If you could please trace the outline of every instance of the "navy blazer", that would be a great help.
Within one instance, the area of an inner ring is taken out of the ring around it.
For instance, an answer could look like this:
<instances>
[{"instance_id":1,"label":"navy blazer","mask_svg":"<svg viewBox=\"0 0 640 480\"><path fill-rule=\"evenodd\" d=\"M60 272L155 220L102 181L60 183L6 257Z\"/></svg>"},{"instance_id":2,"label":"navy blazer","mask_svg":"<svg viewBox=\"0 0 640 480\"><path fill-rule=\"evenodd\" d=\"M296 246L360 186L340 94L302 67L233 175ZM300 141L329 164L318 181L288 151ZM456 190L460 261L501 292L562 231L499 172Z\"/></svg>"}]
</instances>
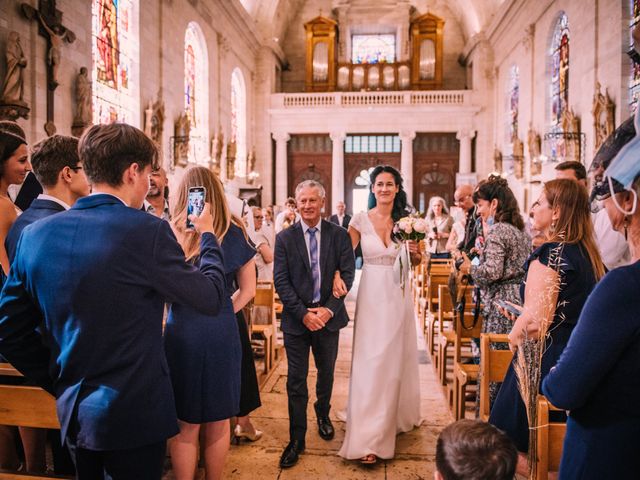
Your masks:
<instances>
[{"instance_id":1,"label":"navy blazer","mask_svg":"<svg viewBox=\"0 0 640 480\"><path fill-rule=\"evenodd\" d=\"M313 282L309 258L301 222L298 222L277 234L274 255L274 281L275 287L283 304L282 320L281 327L284 333L299 334L306 333L307 327L301 322L308 311L307 307L312 304L313 294ZM355 261L350 238L346 230L322 219L320 249L321 289L320 305L328 308L335 314L324 327L331 331L336 331L347 325L349 319L344 306L344 298L336 299L332 292L334 273L339 271L348 289L352 286L355 273Z\"/></svg>"},{"instance_id":2,"label":"navy blazer","mask_svg":"<svg viewBox=\"0 0 640 480\"><path fill-rule=\"evenodd\" d=\"M65 208L60 204L54 201L46 199L34 199L29 208L20 215L18 217L11 227L5 240L4 246L10 263L13 262L19 238L24 228L38 220L45 218L51 215L65 211Z\"/></svg>"},{"instance_id":3,"label":"navy blazer","mask_svg":"<svg viewBox=\"0 0 640 480\"><path fill-rule=\"evenodd\" d=\"M343 220L341 225L339 222L339 218L337 214L335 214L330 216L329 221L333 223L341 226L346 229L347 229L351 220L351 216L347 214L344 215Z\"/></svg>"},{"instance_id":4,"label":"navy blazer","mask_svg":"<svg viewBox=\"0 0 640 480\"><path fill-rule=\"evenodd\" d=\"M39 221L25 228L19 240L16 256L0 298L0 353L22 373L56 396L58 414L63 436L68 435L79 447L94 450L131 449L161 441L178 433L175 405L162 340L162 320L165 301L186 304L209 316L217 314L226 292L222 253L215 236L208 233L202 234L200 270L185 262L184 254L166 221L127 206L111 195L99 194L80 199L70 210Z\"/></svg>"}]
</instances>

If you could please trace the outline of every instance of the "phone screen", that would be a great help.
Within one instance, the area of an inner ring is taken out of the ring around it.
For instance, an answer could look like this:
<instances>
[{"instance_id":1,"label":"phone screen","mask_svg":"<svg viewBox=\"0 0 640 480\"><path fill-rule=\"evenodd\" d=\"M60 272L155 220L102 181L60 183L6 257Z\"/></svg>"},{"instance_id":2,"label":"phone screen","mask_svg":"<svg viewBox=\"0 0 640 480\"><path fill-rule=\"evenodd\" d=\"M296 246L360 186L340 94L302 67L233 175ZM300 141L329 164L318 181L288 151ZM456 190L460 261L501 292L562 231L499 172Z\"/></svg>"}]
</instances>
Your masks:
<instances>
[{"instance_id":1,"label":"phone screen","mask_svg":"<svg viewBox=\"0 0 640 480\"><path fill-rule=\"evenodd\" d=\"M186 226L190 229L194 228L193 223L189 219L190 215L194 214L199 216L204 208L205 198L205 187L191 187L188 191L188 196L187 215Z\"/></svg>"}]
</instances>

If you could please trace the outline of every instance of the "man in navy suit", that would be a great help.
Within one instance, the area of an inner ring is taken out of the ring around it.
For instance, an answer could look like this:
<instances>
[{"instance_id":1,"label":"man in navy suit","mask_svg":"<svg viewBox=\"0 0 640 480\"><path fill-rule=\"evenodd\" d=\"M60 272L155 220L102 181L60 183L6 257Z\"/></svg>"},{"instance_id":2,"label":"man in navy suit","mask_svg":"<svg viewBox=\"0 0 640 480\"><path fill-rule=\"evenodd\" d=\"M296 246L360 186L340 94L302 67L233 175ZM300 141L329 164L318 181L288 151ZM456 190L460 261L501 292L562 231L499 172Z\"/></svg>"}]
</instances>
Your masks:
<instances>
[{"instance_id":1,"label":"man in navy suit","mask_svg":"<svg viewBox=\"0 0 640 480\"><path fill-rule=\"evenodd\" d=\"M346 206L344 202L341 201L336 204L336 214L331 215L329 221L342 227L346 229L348 228L351 219L350 215L346 214Z\"/></svg>"},{"instance_id":2,"label":"man in navy suit","mask_svg":"<svg viewBox=\"0 0 640 480\"><path fill-rule=\"evenodd\" d=\"M162 341L162 315L165 301L185 303L208 315L217 315L226 289L222 253L213 232L213 220L207 205L200 217L191 217L201 237L201 264L199 269L185 262L184 255L167 222L140 211L149 186L149 176L157 161L157 147L139 130L126 124L94 125L80 138L79 153L87 176L93 187L93 194L78 200L70 210L45 218L25 228L19 240L14 261L0 298L0 353L27 377L55 395L62 434L73 455L79 479L161 479L166 439L178 433L175 406Z\"/></svg>"},{"instance_id":3,"label":"man in navy suit","mask_svg":"<svg viewBox=\"0 0 640 480\"><path fill-rule=\"evenodd\" d=\"M290 440L281 457L280 466L284 468L294 466L304 448L307 425L306 411L308 400L307 381L310 349L313 353L318 372L316 387L317 400L314 404L320 437L330 441L335 433L329 417L330 401L333 385L334 369L338 350L339 332L349 321L344 305L344 299L334 297L332 291L334 274L338 270L349 290L353 282L355 270L354 258L350 238L346 230L330 222L322 221L320 216L325 196L324 188L317 182L309 179L296 187L296 199L301 221L279 233L276 239L274 267L274 284L283 304L282 327L288 364L287 390L290 426Z\"/></svg>"},{"instance_id":4,"label":"man in navy suit","mask_svg":"<svg viewBox=\"0 0 640 480\"><path fill-rule=\"evenodd\" d=\"M5 247L10 263L14 258L18 241L24 228L36 221L54 214L67 210L80 198L89 195L90 187L78 155L78 138L60 135L54 135L43 140L33 147L31 158L33 172L44 190L16 220L9 231L5 240Z\"/></svg>"}]
</instances>

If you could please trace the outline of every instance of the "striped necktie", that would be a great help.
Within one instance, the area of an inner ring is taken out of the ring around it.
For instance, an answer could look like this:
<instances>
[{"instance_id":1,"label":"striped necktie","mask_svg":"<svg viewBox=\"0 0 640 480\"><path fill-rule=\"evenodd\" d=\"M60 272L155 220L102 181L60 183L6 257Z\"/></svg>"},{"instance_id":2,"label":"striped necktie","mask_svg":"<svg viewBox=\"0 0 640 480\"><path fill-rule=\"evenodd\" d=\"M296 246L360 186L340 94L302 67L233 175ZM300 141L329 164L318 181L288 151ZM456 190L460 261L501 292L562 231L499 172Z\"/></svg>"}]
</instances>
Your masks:
<instances>
[{"instance_id":1,"label":"striped necktie","mask_svg":"<svg viewBox=\"0 0 640 480\"><path fill-rule=\"evenodd\" d=\"M316 303L320 301L320 275L319 262L318 245L316 236L317 228L314 227L307 230L309 237L309 242L310 264L312 273L313 285L313 297L312 302Z\"/></svg>"}]
</instances>

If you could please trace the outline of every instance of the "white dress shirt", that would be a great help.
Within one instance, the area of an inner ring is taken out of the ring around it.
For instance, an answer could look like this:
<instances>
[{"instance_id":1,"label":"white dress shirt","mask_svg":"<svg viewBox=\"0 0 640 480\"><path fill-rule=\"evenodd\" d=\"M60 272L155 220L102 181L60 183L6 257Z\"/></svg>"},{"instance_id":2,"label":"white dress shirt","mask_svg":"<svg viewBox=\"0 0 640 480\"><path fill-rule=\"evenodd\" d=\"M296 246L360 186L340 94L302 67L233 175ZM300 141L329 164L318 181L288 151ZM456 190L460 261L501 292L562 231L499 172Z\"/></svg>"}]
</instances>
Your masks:
<instances>
[{"instance_id":1,"label":"white dress shirt","mask_svg":"<svg viewBox=\"0 0 640 480\"><path fill-rule=\"evenodd\" d=\"M59 199L56 197L46 194L43 193L38 195L37 199L48 200L56 203L62 206L65 210L69 210L71 207L63 201Z\"/></svg>"}]
</instances>

